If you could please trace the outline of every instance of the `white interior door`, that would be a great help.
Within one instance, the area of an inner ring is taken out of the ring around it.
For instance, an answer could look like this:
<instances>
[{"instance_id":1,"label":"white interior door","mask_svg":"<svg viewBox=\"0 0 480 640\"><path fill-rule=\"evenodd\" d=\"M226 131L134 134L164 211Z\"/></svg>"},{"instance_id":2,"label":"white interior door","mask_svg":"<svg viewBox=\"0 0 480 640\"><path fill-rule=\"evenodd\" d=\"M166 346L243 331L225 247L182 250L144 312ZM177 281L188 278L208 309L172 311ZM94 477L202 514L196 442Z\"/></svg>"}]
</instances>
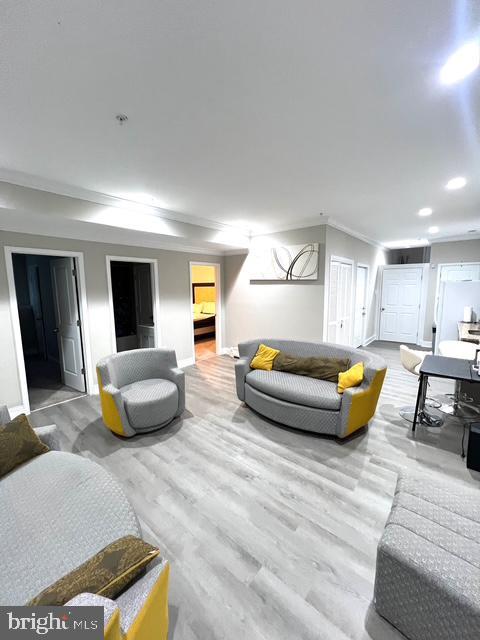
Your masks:
<instances>
[{"instance_id":1,"label":"white interior door","mask_svg":"<svg viewBox=\"0 0 480 640\"><path fill-rule=\"evenodd\" d=\"M347 345L351 345L352 325L352 280L353 266L350 262L345 262L339 259L332 259L330 265L327 338L329 342Z\"/></svg>"},{"instance_id":2,"label":"white interior door","mask_svg":"<svg viewBox=\"0 0 480 640\"><path fill-rule=\"evenodd\" d=\"M476 281L480 280L480 263L460 263L456 264L441 265L440 269L440 276L439 274L440 281Z\"/></svg>"},{"instance_id":3,"label":"white interior door","mask_svg":"<svg viewBox=\"0 0 480 640\"><path fill-rule=\"evenodd\" d=\"M368 268L364 266L357 266L356 271L355 307L354 314L354 329L353 346L358 347L362 345L365 339L366 321L367 290L368 276Z\"/></svg>"},{"instance_id":4,"label":"white interior door","mask_svg":"<svg viewBox=\"0 0 480 640\"><path fill-rule=\"evenodd\" d=\"M58 340L62 377L64 384L85 393L85 382L81 332L76 285L76 278L73 258L59 258L50 261L53 291L55 307L56 331Z\"/></svg>"},{"instance_id":5,"label":"white interior door","mask_svg":"<svg viewBox=\"0 0 480 640\"><path fill-rule=\"evenodd\" d=\"M422 284L422 267L389 268L385 267L383 273L381 304L380 335L380 340L410 343L417 343Z\"/></svg>"}]
</instances>

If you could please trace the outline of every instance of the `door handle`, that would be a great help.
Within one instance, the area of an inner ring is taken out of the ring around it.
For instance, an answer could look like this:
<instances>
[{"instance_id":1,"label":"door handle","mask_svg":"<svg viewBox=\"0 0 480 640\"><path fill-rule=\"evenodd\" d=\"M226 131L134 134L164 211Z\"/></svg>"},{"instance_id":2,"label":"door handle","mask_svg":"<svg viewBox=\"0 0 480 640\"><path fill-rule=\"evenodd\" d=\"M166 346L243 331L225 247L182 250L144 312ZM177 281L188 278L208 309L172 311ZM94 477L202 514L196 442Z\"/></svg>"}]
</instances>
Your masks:
<instances>
[{"instance_id":1,"label":"door handle","mask_svg":"<svg viewBox=\"0 0 480 640\"><path fill-rule=\"evenodd\" d=\"M58 334L59 332L59 328L54 328L52 332L55 334Z\"/></svg>"},{"instance_id":2,"label":"door handle","mask_svg":"<svg viewBox=\"0 0 480 640\"><path fill-rule=\"evenodd\" d=\"M383 306L381 309L382 312L386 310L385 309Z\"/></svg>"}]
</instances>

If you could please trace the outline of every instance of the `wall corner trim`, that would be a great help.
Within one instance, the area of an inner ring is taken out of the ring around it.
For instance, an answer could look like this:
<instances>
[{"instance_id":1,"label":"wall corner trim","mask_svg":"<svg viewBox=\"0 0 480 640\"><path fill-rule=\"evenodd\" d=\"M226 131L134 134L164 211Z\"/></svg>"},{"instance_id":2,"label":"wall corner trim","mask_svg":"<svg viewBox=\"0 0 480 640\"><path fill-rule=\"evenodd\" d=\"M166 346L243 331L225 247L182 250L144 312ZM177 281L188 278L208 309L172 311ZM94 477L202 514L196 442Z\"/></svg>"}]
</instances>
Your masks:
<instances>
[{"instance_id":1,"label":"wall corner trim","mask_svg":"<svg viewBox=\"0 0 480 640\"><path fill-rule=\"evenodd\" d=\"M195 363L195 359L194 357L190 357L190 358L183 359L178 361L178 367L183 369L184 368L191 366L193 366Z\"/></svg>"}]
</instances>

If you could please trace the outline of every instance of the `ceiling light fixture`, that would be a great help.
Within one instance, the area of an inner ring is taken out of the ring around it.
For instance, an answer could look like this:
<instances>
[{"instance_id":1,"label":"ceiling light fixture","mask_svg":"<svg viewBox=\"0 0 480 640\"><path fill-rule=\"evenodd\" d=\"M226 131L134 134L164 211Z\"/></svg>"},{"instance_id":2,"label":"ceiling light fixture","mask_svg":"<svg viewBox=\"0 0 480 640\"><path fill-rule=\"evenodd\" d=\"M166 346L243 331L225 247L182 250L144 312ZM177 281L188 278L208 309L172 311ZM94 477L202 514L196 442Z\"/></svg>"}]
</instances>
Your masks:
<instances>
[{"instance_id":1,"label":"ceiling light fixture","mask_svg":"<svg viewBox=\"0 0 480 640\"><path fill-rule=\"evenodd\" d=\"M432 215L433 211L433 209L429 207L426 207L419 210L418 213L419 216L424 217Z\"/></svg>"},{"instance_id":2,"label":"ceiling light fixture","mask_svg":"<svg viewBox=\"0 0 480 640\"><path fill-rule=\"evenodd\" d=\"M432 226L428 228L428 232L431 234L435 234L439 232L439 227L437 226Z\"/></svg>"},{"instance_id":3,"label":"ceiling light fixture","mask_svg":"<svg viewBox=\"0 0 480 640\"><path fill-rule=\"evenodd\" d=\"M440 72L440 80L442 84L449 85L454 84L462 80L478 68L480 64L480 43L477 41L471 41L462 46L449 57Z\"/></svg>"},{"instance_id":4,"label":"ceiling light fixture","mask_svg":"<svg viewBox=\"0 0 480 640\"><path fill-rule=\"evenodd\" d=\"M460 176L459 176L449 180L445 186L445 189L450 190L457 190L462 188L466 185L467 181L464 177Z\"/></svg>"}]
</instances>

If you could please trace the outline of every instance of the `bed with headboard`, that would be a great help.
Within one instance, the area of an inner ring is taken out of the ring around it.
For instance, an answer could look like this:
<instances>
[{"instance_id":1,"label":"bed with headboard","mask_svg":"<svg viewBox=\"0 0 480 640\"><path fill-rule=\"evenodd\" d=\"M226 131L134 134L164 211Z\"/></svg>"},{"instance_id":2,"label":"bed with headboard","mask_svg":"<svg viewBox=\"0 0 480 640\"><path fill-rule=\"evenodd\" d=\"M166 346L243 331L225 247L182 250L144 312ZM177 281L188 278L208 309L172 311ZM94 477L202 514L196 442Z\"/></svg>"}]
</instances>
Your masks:
<instances>
[{"instance_id":1,"label":"bed with headboard","mask_svg":"<svg viewBox=\"0 0 480 640\"><path fill-rule=\"evenodd\" d=\"M192 283L193 312L194 330L194 342L201 340L215 338L216 314L216 294L215 283Z\"/></svg>"}]
</instances>

